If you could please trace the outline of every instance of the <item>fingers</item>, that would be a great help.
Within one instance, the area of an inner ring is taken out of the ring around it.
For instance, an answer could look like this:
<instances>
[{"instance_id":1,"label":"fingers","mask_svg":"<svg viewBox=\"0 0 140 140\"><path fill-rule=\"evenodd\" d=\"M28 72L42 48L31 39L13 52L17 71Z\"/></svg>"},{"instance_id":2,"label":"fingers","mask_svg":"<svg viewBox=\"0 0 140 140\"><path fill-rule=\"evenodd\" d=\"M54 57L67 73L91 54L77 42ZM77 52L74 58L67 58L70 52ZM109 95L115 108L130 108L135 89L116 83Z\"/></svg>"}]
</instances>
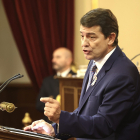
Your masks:
<instances>
[{"instance_id":1,"label":"fingers","mask_svg":"<svg viewBox=\"0 0 140 140\"><path fill-rule=\"evenodd\" d=\"M37 130L35 129L40 130L42 129L43 126L44 128L45 122L44 121L40 121L40 123L38 123L32 127L32 130Z\"/></svg>"},{"instance_id":2,"label":"fingers","mask_svg":"<svg viewBox=\"0 0 140 140\"><path fill-rule=\"evenodd\" d=\"M31 126L31 129L33 129L33 127L34 127L38 124L42 122L46 122L43 120L36 120L38 121L34 121Z\"/></svg>"},{"instance_id":3,"label":"fingers","mask_svg":"<svg viewBox=\"0 0 140 140\"><path fill-rule=\"evenodd\" d=\"M54 104L46 103L44 109L44 114L49 114L46 116L50 117L48 116L52 115L50 116L60 114L61 110L60 109L60 105L58 104Z\"/></svg>"},{"instance_id":4,"label":"fingers","mask_svg":"<svg viewBox=\"0 0 140 140\"><path fill-rule=\"evenodd\" d=\"M27 131L31 131L31 125L24 127L24 130Z\"/></svg>"},{"instance_id":5,"label":"fingers","mask_svg":"<svg viewBox=\"0 0 140 140\"><path fill-rule=\"evenodd\" d=\"M40 101L45 103L49 102L50 103L54 103L58 104L59 102L57 100L47 97L43 97L39 99L41 100Z\"/></svg>"},{"instance_id":6,"label":"fingers","mask_svg":"<svg viewBox=\"0 0 140 140\"><path fill-rule=\"evenodd\" d=\"M60 107L60 104L55 104L57 103L53 104L48 102L46 104L45 102L45 107L49 108L53 108L56 109Z\"/></svg>"},{"instance_id":7,"label":"fingers","mask_svg":"<svg viewBox=\"0 0 140 140\"><path fill-rule=\"evenodd\" d=\"M44 115L48 117L49 120L54 122L59 123L59 121L61 110L59 109L57 109L45 107L44 110Z\"/></svg>"},{"instance_id":8,"label":"fingers","mask_svg":"<svg viewBox=\"0 0 140 140\"><path fill-rule=\"evenodd\" d=\"M32 128L33 131L39 133L46 134L52 136L56 135L55 134L54 129L51 124L48 123L44 121L41 121L38 123L33 127Z\"/></svg>"},{"instance_id":9,"label":"fingers","mask_svg":"<svg viewBox=\"0 0 140 140\"><path fill-rule=\"evenodd\" d=\"M51 136L55 136L55 133L54 129L51 124L48 123L43 120L39 120L32 123L32 124L24 128L25 131L32 131L37 133L46 134Z\"/></svg>"},{"instance_id":10,"label":"fingers","mask_svg":"<svg viewBox=\"0 0 140 140\"><path fill-rule=\"evenodd\" d=\"M24 128L25 131L33 131L35 126L40 123L42 122L46 122L43 120L39 120L32 123L32 124Z\"/></svg>"},{"instance_id":11,"label":"fingers","mask_svg":"<svg viewBox=\"0 0 140 140\"><path fill-rule=\"evenodd\" d=\"M49 116L48 117L51 115L54 116L52 115L56 115L60 114L60 111L62 110L59 110L56 108L44 107L44 112L46 115L46 112Z\"/></svg>"},{"instance_id":12,"label":"fingers","mask_svg":"<svg viewBox=\"0 0 140 140\"><path fill-rule=\"evenodd\" d=\"M44 110L44 115L46 115L49 119L49 117L53 117L56 113L54 109L51 109L47 107L45 107Z\"/></svg>"},{"instance_id":13,"label":"fingers","mask_svg":"<svg viewBox=\"0 0 140 140\"><path fill-rule=\"evenodd\" d=\"M45 117L46 115L49 119L50 120L54 122L59 123L59 121L61 110L60 103L57 101L51 98L42 98L39 100L45 103L44 111Z\"/></svg>"},{"instance_id":14,"label":"fingers","mask_svg":"<svg viewBox=\"0 0 140 140\"><path fill-rule=\"evenodd\" d=\"M57 101L51 98L42 98L39 100L45 102L45 109L44 107L45 110L49 109L50 111L50 109L55 110L59 108L60 108L60 103Z\"/></svg>"}]
</instances>

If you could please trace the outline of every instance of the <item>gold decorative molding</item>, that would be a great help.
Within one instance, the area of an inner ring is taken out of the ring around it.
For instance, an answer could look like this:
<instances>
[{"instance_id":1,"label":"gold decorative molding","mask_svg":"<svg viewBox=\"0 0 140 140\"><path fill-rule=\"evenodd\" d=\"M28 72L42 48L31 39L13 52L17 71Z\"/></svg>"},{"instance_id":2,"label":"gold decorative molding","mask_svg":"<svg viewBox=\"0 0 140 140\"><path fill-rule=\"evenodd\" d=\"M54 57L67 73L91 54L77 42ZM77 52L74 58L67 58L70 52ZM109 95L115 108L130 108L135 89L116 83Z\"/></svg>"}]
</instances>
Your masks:
<instances>
[{"instance_id":1,"label":"gold decorative molding","mask_svg":"<svg viewBox=\"0 0 140 140\"><path fill-rule=\"evenodd\" d=\"M30 114L27 112L26 111L24 118L22 120L23 125L24 123L24 127L25 127L31 124L32 123L32 119L30 118Z\"/></svg>"}]
</instances>

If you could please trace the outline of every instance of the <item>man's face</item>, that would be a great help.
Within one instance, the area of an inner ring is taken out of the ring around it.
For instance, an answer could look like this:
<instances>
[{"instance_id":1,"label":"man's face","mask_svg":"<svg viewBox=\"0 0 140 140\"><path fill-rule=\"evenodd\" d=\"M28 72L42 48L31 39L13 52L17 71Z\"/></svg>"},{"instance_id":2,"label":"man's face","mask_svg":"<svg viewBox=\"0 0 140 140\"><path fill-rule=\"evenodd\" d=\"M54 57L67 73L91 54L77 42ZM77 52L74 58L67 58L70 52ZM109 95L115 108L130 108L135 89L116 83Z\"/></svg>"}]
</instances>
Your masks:
<instances>
[{"instance_id":1,"label":"man's face","mask_svg":"<svg viewBox=\"0 0 140 140\"><path fill-rule=\"evenodd\" d=\"M53 54L52 63L53 65L53 69L57 71L61 71L62 70L66 67L67 63L66 60L67 62L66 57L62 51L60 50L56 50Z\"/></svg>"},{"instance_id":2,"label":"man's face","mask_svg":"<svg viewBox=\"0 0 140 140\"><path fill-rule=\"evenodd\" d=\"M106 38L105 40L105 37L101 31L100 30L100 26L94 26L90 28L85 27L81 25L80 27L81 41L81 45L86 59L90 60L94 60L96 61L103 58L108 52L112 49L111 46L108 45L109 39L110 38Z\"/></svg>"}]
</instances>

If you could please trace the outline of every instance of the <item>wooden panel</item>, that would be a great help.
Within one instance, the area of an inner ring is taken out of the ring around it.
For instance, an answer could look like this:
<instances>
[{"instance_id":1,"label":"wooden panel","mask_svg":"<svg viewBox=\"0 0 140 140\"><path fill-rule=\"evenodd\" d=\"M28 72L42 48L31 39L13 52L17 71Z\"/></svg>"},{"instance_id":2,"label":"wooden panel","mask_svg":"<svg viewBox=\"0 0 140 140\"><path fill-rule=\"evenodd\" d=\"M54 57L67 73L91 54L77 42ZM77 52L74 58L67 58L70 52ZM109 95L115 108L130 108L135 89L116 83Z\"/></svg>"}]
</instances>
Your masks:
<instances>
[{"instance_id":1,"label":"wooden panel","mask_svg":"<svg viewBox=\"0 0 140 140\"><path fill-rule=\"evenodd\" d=\"M60 92L59 90L61 97L61 106L62 110L70 112L72 112L78 107L80 95L81 94L81 90L82 86L83 78L59 78L59 88ZM68 140L76 140L76 138L71 138Z\"/></svg>"},{"instance_id":2,"label":"wooden panel","mask_svg":"<svg viewBox=\"0 0 140 140\"><path fill-rule=\"evenodd\" d=\"M72 94L66 93L64 98L65 100L64 101L65 107L65 111L72 112L74 109L74 95Z\"/></svg>"},{"instance_id":3,"label":"wooden panel","mask_svg":"<svg viewBox=\"0 0 140 140\"><path fill-rule=\"evenodd\" d=\"M81 90L82 86L83 78L59 78L59 88L60 92L59 90L61 97L61 106L62 110L71 112L75 110L78 107L80 95L81 94ZM67 95L69 94L73 94L73 96L71 95ZM70 107L71 105L71 109Z\"/></svg>"}]
</instances>

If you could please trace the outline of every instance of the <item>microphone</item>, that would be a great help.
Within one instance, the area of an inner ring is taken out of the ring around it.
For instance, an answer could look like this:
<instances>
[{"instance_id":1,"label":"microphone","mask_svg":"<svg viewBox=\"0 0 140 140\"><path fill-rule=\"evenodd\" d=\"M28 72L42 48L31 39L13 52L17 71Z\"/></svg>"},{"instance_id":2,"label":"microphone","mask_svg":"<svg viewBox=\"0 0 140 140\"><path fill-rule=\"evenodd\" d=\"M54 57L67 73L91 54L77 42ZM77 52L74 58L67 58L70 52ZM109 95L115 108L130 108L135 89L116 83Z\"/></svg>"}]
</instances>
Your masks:
<instances>
[{"instance_id":1,"label":"microphone","mask_svg":"<svg viewBox=\"0 0 140 140\"><path fill-rule=\"evenodd\" d=\"M1 102L0 105L0 110L5 111L5 110L9 113L13 112L15 109L16 108L18 107L14 107L16 106L12 103L5 102Z\"/></svg>"},{"instance_id":2,"label":"microphone","mask_svg":"<svg viewBox=\"0 0 140 140\"><path fill-rule=\"evenodd\" d=\"M3 85L4 87L4 83L5 84L11 79L14 77L18 76L19 75L21 74L17 74L15 75L4 82L0 87L0 89Z\"/></svg>"},{"instance_id":3,"label":"microphone","mask_svg":"<svg viewBox=\"0 0 140 140\"><path fill-rule=\"evenodd\" d=\"M4 90L7 85L13 80L20 78L21 78L25 75L18 74L10 78L6 81L0 86L0 93Z\"/></svg>"},{"instance_id":4,"label":"microphone","mask_svg":"<svg viewBox=\"0 0 140 140\"><path fill-rule=\"evenodd\" d=\"M132 58L131 61L136 58L136 57L140 55L140 54L138 54Z\"/></svg>"}]
</instances>

